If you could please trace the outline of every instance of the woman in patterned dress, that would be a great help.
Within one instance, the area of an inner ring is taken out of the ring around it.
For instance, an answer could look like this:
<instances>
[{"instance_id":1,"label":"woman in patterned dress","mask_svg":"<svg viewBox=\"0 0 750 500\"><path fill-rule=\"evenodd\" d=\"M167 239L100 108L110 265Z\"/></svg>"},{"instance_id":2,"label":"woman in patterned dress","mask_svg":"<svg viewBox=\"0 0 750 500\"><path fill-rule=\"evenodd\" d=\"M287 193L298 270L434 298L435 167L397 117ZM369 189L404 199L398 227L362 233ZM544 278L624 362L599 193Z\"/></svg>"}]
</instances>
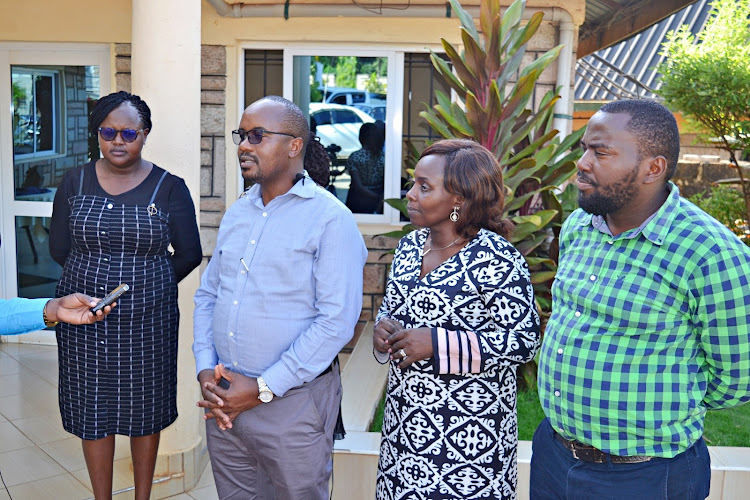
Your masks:
<instances>
[{"instance_id":1,"label":"woman in patterned dress","mask_svg":"<svg viewBox=\"0 0 750 500\"><path fill-rule=\"evenodd\" d=\"M399 241L374 333L374 354L380 363L390 362L376 490L377 499L515 499L517 442L516 396L516 366L532 359L539 345L539 321L526 262L521 254L505 239L512 226L503 218L504 192L501 169L493 155L483 147L469 140L443 140L428 147L422 154L415 170L415 184L407 194L410 221L419 228Z\"/></svg>"},{"instance_id":2,"label":"woman in patterned dress","mask_svg":"<svg viewBox=\"0 0 750 500\"><path fill-rule=\"evenodd\" d=\"M57 330L59 369L59 402L64 429L82 439L83 451L96 500L111 498L115 434L129 435L134 473L136 499L149 499L161 430L176 420L177 336L179 321L176 284L200 264L202 254L193 202L184 181L143 158L141 152L152 125L149 107L138 97L123 91L100 98L88 121L92 133L98 135L102 157L66 173L55 196L50 233L50 254L64 268L57 290L58 297L79 290L91 295L102 296L123 282L131 289L118 299L118 307L103 321L92 325L78 326L59 324Z\"/></svg>"}]
</instances>

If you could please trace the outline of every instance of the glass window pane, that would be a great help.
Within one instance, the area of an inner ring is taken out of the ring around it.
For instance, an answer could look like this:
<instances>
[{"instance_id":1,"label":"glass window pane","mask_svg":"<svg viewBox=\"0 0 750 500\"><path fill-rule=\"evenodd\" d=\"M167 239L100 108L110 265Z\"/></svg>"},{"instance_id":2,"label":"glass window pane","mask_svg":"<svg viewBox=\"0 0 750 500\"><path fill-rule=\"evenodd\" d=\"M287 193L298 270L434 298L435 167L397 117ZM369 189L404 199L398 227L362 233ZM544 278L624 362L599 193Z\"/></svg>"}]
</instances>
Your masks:
<instances>
[{"instance_id":1,"label":"glass window pane","mask_svg":"<svg viewBox=\"0 0 750 500\"><path fill-rule=\"evenodd\" d=\"M387 57L366 57L341 55L337 56L294 56L293 99L311 118L311 127L329 154L330 164L330 183L325 186L355 213L372 214L383 214L383 206L385 166L385 119L387 98Z\"/></svg>"},{"instance_id":2,"label":"glass window pane","mask_svg":"<svg viewBox=\"0 0 750 500\"><path fill-rule=\"evenodd\" d=\"M62 269L50 256L48 246L48 230L51 218L43 217L16 216L16 255L18 272L17 276L18 296L29 298L54 297L56 284L61 275Z\"/></svg>"},{"instance_id":3,"label":"glass window pane","mask_svg":"<svg viewBox=\"0 0 750 500\"><path fill-rule=\"evenodd\" d=\"M11 66L12 112L14 153L13 162L15 199L22 201L50 201L65 172L70 169L99 157L98 140L88 132L88 115L99 97L99 66L94 66Z\"/></svg>"},{"instance_id":4,"label":"glass window pane","mask_svg":"<svg viewBox=\"0 0 750 500\"><path fill-rule=\"evenodd\" d=\"M283 50L245 50L245 84L244 107L267 95L283 95ZM243 189L250 187L250 181L244 180Z\"/></svg>"},{"instance_id":5,"label":"glass window pane","mask_svg":"<svg viewBox=\"0 0 750 500\"><path fill-rule=\"evenodd\" d=\"M265 96L270 95L283 95L283 52L280 50L245 50L245 107Z\"/></svg>"},{"instance_id":6,"label":"glass window pane","mask_svg":"<svg viewBox=\"0 0 750 500\"><path fill-rule=\"evenodd\" d=\"M34 137L35 121L33 112L34 106L34 88L32 75L12 73L12 89L13 111L12 115L14 154L26 154L34 152Z\"/></svg>"}]
</instances>

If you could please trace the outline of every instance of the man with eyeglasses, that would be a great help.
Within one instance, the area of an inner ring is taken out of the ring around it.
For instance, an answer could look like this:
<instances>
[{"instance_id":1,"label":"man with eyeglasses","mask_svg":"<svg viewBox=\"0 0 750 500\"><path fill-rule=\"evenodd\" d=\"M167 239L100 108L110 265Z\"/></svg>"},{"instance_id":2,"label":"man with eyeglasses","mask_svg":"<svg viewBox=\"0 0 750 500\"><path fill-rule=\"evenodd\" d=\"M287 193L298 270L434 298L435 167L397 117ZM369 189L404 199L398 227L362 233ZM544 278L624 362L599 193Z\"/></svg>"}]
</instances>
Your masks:
<instances>
[{"instance_id":1,"label":"man with eyeglasses","mask_svg":"<svg viewBox=\"0 0 750 500\"><path fill-rule=\"evenodd\" d=\"M206 409L208 447L219 498L327 499L332 463L333 434L341 400L341 384L336 355L351 338L362 306L362 271L368 253L351 212L327 191L316 185L302 168L309 131L305 115L293 102L271 95L251 104L243 113L238 130L233 131L243 178L255 184L227 211L221 223L213 256L203 275L195 300L193 347L203 398L197 405Z\"/></svg>"}]
</instances>

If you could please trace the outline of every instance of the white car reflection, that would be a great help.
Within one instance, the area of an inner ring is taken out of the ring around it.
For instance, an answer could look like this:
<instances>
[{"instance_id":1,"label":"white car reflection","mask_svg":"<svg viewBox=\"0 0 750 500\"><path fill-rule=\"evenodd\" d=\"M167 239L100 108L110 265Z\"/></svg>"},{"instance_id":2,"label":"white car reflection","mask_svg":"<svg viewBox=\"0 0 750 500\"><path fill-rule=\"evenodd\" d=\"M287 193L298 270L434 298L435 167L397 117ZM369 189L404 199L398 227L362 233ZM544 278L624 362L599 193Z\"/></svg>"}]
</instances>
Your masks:
<instances>
[{"instance_id":1,"label":"white car reflection","mask_svg":"<svg viewBox=\"0 0 750 500\"><path fill-rule=\"evenodd\" d=\"M310 115L315 121L316 133L320 138L320 142L327 147L334 144L342 148L337 153L338 159L344 161L355 151L361 148L359 140L359 131L363 123L372 122L376 120L366 113L354 107L329 103L309 103Z\"/></svg>"}]
</instances>

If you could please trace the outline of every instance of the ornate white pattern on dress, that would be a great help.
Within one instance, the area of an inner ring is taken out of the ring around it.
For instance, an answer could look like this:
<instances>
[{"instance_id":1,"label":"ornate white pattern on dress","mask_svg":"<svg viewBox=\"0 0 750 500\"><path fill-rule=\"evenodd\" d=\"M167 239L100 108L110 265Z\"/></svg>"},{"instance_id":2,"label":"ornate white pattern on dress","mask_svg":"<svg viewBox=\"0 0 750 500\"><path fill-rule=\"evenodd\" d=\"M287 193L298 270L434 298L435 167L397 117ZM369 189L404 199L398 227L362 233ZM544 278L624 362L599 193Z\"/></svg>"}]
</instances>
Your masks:
<instances>
[{"instance_id":1,"label":"ornate white pattern on dress","mask_svg":"<svg viewBox=\"0 0 750 500\"><path fill-rule=\"evenodd\" d=\"M402 372L394 362L390 364L376 491L377 499L416 499L467 500L515 498L517 430L515 409L516 365L532 359L539 343L539 322L525 260L506 240L494 233L483 230L460 251L421 279L422 249L430 231L418 230L401 239L392 265L386 292L378 318L389 316L401 322L405 328L429 327L476 334L481 352L480 373L440 374L434 357L415 363Z\"/></svg>"}]
</instances>

